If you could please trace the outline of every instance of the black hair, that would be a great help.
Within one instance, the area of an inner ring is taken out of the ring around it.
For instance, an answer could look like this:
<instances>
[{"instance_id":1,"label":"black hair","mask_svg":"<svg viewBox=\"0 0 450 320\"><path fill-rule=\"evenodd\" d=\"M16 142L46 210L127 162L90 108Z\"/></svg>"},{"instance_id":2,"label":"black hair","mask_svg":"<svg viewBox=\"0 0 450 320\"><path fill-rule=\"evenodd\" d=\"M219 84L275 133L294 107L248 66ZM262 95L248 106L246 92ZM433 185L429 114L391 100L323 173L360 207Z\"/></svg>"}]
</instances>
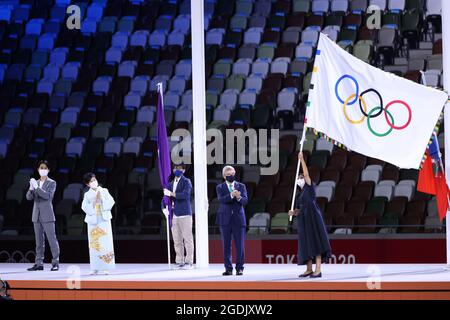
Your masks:
<instances>
[{"instance_id":1,"label":"black hair","mask_svg":"<svg viewBox=\"0 0 450 320\"><path fill-rule=\"evenodd\" d=\"M45 164L50 171L50 166L48 161L46 160L40 160L37 164L37 168L38 168L43 164Z\"/></svg>"},{"instance_id":2,"label":"black hair","mask_svg":"<svg viewBox=\"0 0 450 320\"><path fill-rule=\"evenodd\" d=\"M186 170L186 164L182 163L178 164L174 164L173 167L175 168L176 167L180 167L184 170Z\"/></svg>"},{"instance_id":3,"label":"black hair","mask_svg":"<svg viewBox=\"0 0 450 320\"><path fill-rule=\"evenodd\" d=\"M88 185L93 177L95 177L95 174L91 172L90 172L83 174L83 183L87 185Z\"/></svg>"}]
</instances>

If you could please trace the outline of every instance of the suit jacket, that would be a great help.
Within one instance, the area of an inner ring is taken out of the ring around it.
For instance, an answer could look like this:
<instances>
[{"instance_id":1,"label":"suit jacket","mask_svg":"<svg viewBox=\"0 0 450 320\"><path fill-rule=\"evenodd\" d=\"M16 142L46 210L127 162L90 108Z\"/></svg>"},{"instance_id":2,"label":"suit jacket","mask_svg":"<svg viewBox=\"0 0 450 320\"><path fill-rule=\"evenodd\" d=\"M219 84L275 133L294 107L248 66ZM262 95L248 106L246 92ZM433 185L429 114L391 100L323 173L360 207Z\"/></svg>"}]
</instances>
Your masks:
<instances>
[{"instance_id":1,"label":"suit jacket","mask_svg":"<svg viewBox=\"0 0 450 320\"><path fill-rule=\"evenodd\" d=\"M234 185L234 189L241 192L241 198L239 201L235 198L231 198L230 192L227 183L223 182L216 187L217 196L220 204L216 217L216 225L222 226L229 225L231 220L232 216L237 215L234 217L238 219L233 219L233 223L237 223L239 227L240 226L246 226L246 218L244 208L248 201L246 188L243 183L235 182Z\"/></svg>"},{"instance_id":2,"label":"suit jacket","mask_svg":"<svg viewBox=\"0 0 450 320\"><path fill-rule=\"evenodd\" d=\"M110 194L108 190L99 186L96 191L89 189L84 195L82 203L82 210L87 214L84 221L88 224L97 224L97 220L96 211L93 205L98 191L100 192L102 200L102 210L101 215L104 220L111 220L112 218L111 210L115 203L114 199Z\"/></svg>"},{"instance_id":3,"label":"suit jacket","mask_svg":"<svg viewBox=\"0 0 450 320\"><path fill-rule=\"evenodd\" d=\"M176 191L173 188L174 180L169 183L168 189L175 193L176 197L170 197L170 198L174 205L173 212L176 216L192 215L191 201L192 185L190 179L182 175L177 185Z\"/></svg>"},{"instance_id":4,"label":"suit jacket","mask_svg":"<svg viewBox=\"0 0 450 320\"><path fill-rule=\"evenodd\" d=\"M56 188L56 181L53 180L47 177L47 178L41 187L34 190L28 190L26 194L26 199L30 201L34 201L33 207L32 218L32 222L36 223L37 221L44 222L55 222L55 216L52 203L53 198Z\"/></svg>"}]
</instances>

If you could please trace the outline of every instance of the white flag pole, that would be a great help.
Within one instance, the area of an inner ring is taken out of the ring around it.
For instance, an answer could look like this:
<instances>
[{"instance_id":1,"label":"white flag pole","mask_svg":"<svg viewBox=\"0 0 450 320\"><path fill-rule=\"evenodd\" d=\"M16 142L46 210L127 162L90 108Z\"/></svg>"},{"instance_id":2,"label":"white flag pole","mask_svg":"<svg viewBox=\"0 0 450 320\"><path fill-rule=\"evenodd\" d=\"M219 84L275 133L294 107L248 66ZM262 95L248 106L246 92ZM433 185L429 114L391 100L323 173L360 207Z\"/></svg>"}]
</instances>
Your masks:
<instances>
[{"instance_id":1,"label":"white flag pole","mask_svg":"<svg viewBox=\"0 0 450 320\"><path fill-rule=\"evenodd\" d=\"M448 91L450 90L450 1L442 1L442 29L443 51L443 76L444 80L443 83L444 89ZM450 146L449 131L445 136L445 165L447 181L449 181L450 177ZM447 211L446 222L446 253L447 269L450 269L450 215ZM447 103L444 113L444 125L450 124L450 103Z\"/></svg>"}]
</instances>

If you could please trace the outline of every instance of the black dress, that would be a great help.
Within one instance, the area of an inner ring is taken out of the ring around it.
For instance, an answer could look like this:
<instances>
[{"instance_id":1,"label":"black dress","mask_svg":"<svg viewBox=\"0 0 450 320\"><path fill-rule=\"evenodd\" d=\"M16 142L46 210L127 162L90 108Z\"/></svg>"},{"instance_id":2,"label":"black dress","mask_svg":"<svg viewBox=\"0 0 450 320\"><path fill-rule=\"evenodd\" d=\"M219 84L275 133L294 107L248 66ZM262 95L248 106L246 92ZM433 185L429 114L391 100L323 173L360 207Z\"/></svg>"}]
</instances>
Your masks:
<instances>
[{"instance_id":1,"label":"black dress","mask_svg":"<svg viewBox=\"0 0 450 320\"><path fill-rule=\"evenodd\" d=\"M327 262L331 255L331 247L325 225L323 220L321 211L316 202L316 196L314 186L311 186L305 183L304 187L299 192L296 199L295 208L301 210L297 217L298 231L298 265L305 265L310 260L315 261L316 256L321 255L322 259L322 262Z\"/></svg>"}]
</instances>

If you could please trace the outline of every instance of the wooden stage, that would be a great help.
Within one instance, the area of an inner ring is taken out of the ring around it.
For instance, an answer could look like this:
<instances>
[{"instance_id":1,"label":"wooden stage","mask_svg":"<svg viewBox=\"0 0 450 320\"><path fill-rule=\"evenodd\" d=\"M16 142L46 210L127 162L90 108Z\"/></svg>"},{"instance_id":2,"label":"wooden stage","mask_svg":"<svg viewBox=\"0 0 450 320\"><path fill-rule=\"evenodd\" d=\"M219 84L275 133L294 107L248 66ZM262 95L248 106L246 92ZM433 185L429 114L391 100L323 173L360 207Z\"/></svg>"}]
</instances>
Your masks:
<instances>
[{"instance_id":1,"label":"wooden stage","mask_svg":"<svg viewBox=\"0 0 450 320\"><path fill-rule=\"evenodd\" d=\"M108 275L89 275L89 264L62 264L59 272L51 272L49 264L44 271L31 272L25 271L29 264L0 264L0 278L9 282L13 298L19 300L23 299L44 300L74 299L89 300L134 300L149 299L178 300L293 300L338 299L342 300L389 299L450 300L450 272L444 265L432 264L388 264L368 265L364 264L330 265L323 265L323 279L299 279L298 275L304 268L290 264L247 264L243 276L222 276L223 265L213 264L207 269L179 270L169 269L165 264L118 264L115 270Z\"/></svg>"}]
</instances>

